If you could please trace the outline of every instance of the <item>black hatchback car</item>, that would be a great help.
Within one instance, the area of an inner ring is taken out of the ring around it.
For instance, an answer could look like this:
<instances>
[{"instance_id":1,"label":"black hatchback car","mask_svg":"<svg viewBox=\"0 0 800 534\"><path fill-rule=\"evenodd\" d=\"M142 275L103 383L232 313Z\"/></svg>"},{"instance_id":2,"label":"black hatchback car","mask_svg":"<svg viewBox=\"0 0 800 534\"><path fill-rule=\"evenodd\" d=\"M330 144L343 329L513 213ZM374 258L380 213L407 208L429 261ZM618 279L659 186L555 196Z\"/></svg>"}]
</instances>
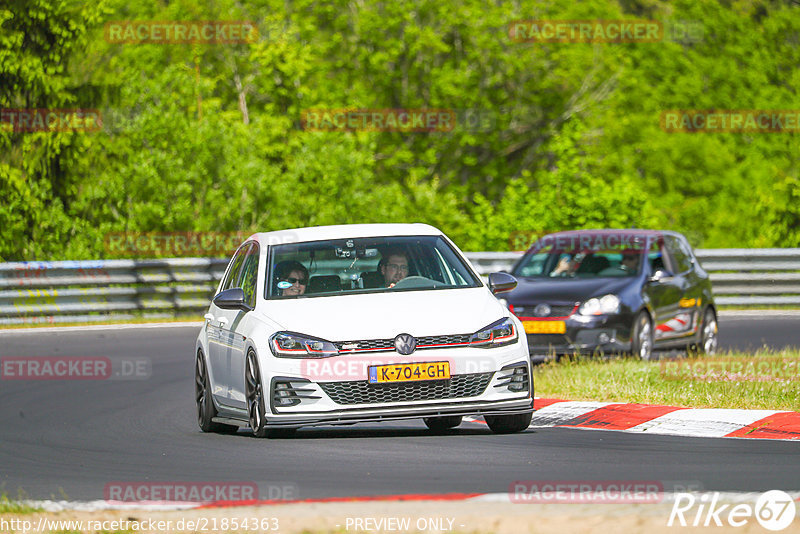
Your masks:
<instances>
[{"instance_id":1,"label":"black hatchback car","mask_svg":"<svg viewBox=\"0 0 800 534\"><path fill-rule=\"evenodd\" d=\"M535 361L566 354L585 353L631 353L643 359L650 359L654 349L681 348L713 354L717 348L717 315L708 274L703 270L684 236L675 232L647 230L578 230L546 235L533 244L511 271L519 283L514 290L503 295L509 309L521 320L526 331L531 357Z\"/></svg>"}]
</instances>

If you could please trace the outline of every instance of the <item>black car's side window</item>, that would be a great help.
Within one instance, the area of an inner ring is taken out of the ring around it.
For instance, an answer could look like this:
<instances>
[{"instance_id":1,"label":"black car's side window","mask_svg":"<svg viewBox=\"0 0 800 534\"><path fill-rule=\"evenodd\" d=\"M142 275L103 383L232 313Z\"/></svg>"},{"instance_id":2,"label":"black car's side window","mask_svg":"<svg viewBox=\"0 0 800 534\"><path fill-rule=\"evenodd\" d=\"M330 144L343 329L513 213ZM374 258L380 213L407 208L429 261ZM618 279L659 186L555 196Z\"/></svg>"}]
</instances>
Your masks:
<instances>
[{"instance_id":1,"label":"black car's side window","mask_svg":"<svg viewBox=\"0 0 800 534\"><path fill-rule=\"evenodd\" d=\"M667 247L669 254L673 260L675 272L676 274L686 272L691 269L691 260L685 251L681 246L677 238L668 235L665 240L666 240Z\"/></svg>"},{"instance_id":2,"label":"black car's side window","mask_svg":"<svg viewBox=\"0 0 800 534\"><path fill-rule=\"evenodd\" d=\"M221 287L221 291L233 288L238 286L236 285L239 279L243 263L246 256L247 252L251 247L251 243L247 243L238 249L233 258L224 282Z\"/></svg>"}]
</instances>

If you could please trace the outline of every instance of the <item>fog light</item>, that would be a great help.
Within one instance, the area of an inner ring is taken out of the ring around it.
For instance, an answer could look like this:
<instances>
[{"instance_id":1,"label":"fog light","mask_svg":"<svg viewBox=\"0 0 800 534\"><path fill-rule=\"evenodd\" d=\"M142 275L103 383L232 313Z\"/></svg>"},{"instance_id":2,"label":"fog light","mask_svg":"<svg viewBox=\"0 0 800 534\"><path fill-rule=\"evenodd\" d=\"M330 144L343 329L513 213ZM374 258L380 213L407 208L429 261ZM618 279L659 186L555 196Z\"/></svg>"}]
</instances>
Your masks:
<instances>
[{"instance_id":1,"label":"fog light","mask_svg":"<svg viewBox=\"0 0 800 534\"><path fill-rule=\"evenodd\" d=\"M273 402L275 406L293 406L300 403L300 399L296 395L291 389L290 383L286 382L276 382L274 386L273 397Z\"/></svg>"},{"instance_id":2,"label":"fog light","mask_svg":"<svg viewBox=\"0 0 800 534\"><path fill-rule=\"evenodd\" d=\"M527 390L527 367L516 367L513 372L508 387L510 391L518 392Z\"/></svg>"},{"instance_id":3,"label":"fog light","mask_svg":"<svg viewBox=\"0 0 800 534\"><path fill-rule=\"evenodd\" d=\"M609 342L610 338L608 334L604 332L599 334L597 339L600 344L605 344Z\"/></svg>"}]
</instances>

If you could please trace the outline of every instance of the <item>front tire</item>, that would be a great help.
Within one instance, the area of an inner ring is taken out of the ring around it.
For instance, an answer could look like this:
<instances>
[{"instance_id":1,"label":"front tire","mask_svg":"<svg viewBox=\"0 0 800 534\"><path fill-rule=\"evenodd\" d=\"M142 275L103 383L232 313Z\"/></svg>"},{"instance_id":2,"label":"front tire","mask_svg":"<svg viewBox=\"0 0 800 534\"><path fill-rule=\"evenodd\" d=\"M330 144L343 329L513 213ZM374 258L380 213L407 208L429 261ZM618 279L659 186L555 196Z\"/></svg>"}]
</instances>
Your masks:
<instances>
[{"instance_id":1,"label":"front tire","mask_svg":"<svg viewBox=\"0 0 800 534\"><path fill-rule=\"evenodd\" d=\"M532 419L532 412L522 414L499 416L484 416L486 423L493 432L499 434L504 434L520 432L528 428Z\"/></svg>"},{"instance_id":2,"label":"front tire","mask_svg":"<svg viewBox=\"0 0 800 534\"><path fill-rule=\"evenodd\" d=\"M442 432L456 427L460 425L462 421L462 416L444 416L440 417L429 417L423 418L424 423L432 432Z\"/></svg>"},{"instance_id":3,"label":"front tire","mask_svg":"<svg viewBox=\"0 0 800 534\"><path fill-rule=\"evenodd\" d=\"M229 433L234 433L239 430L237 426L217 423L212 420L217 414L211 394L207 369L204 357L202 351L198 351L196 359L195 372L195 391L198 425L203 432Z\"/></svg>"},{"instance_id":4,"label":"front tire","mask_svg":"<svg viewBox=\"0 0 800 534\"><path fill-rule=\"evenodd\" d=\"M248 411L248 419L250 427L255 437L259 438L263 438L267 436L266 418L263 386L257 361L254 353L251 349L247 355L245 375L245 389Z\"/></svg>"},{"instance_id":5,"label":"front tire","mask_svg":"<svg viewBox=\"0 0 800 534\"><path fill-rule=\"evenodd\" d=\"M687 351L690 355L695 354L706 354L712 356L716 354L718 347L718 325L716 315L712 308L706 308L700 328L699 337L699 343L694 343L689 346Z\"/></svg>"},{"instance_id":6,"label":"front tire","mask_svg":"<svg viewBox=\"0 0 800 534\"><path fill-rule=\"evenodd\" d=\"M651 360L653 356L654 335L653 333L652 322L648 313L642 310L636 317L632 331L631 342L631 353L635 356L642 360Z\"/></svg>"}]
</instances>

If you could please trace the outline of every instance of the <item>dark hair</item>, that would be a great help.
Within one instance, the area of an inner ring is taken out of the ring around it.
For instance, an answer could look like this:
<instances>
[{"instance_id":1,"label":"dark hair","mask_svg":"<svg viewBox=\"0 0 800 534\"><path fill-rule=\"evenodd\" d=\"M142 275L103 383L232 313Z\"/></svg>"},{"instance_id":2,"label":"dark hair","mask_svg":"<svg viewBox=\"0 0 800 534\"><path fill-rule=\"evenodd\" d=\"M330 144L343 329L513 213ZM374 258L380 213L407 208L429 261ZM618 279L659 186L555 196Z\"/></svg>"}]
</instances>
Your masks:
<instances>
[{"instance_id":1,"label":"dark hair","mask_svg":"<svg viewBox=\"0 0 800 534\"><path fill-rule=\"evenodd\" d=\"M294 271L298 271L302 273L307 281L309 277L309 270L301 263L294 260L287 260L279 263L275 266L274 273L274 280L276 283L281 280L289 277L290 274Z\"/></svg>"},{"instance_id":2,"label":"dark hair","mask_svg":"<svg viewBox=\"0 0 800 534\"><path fill-rule=\"evenodd\" d=\"M385 249L382 253L381 260L379 261L378 268L383 267L391 256L402 256L408 261L409 258L406 252L400 248L396 247Z\"/></svg>"}]
</instances>

